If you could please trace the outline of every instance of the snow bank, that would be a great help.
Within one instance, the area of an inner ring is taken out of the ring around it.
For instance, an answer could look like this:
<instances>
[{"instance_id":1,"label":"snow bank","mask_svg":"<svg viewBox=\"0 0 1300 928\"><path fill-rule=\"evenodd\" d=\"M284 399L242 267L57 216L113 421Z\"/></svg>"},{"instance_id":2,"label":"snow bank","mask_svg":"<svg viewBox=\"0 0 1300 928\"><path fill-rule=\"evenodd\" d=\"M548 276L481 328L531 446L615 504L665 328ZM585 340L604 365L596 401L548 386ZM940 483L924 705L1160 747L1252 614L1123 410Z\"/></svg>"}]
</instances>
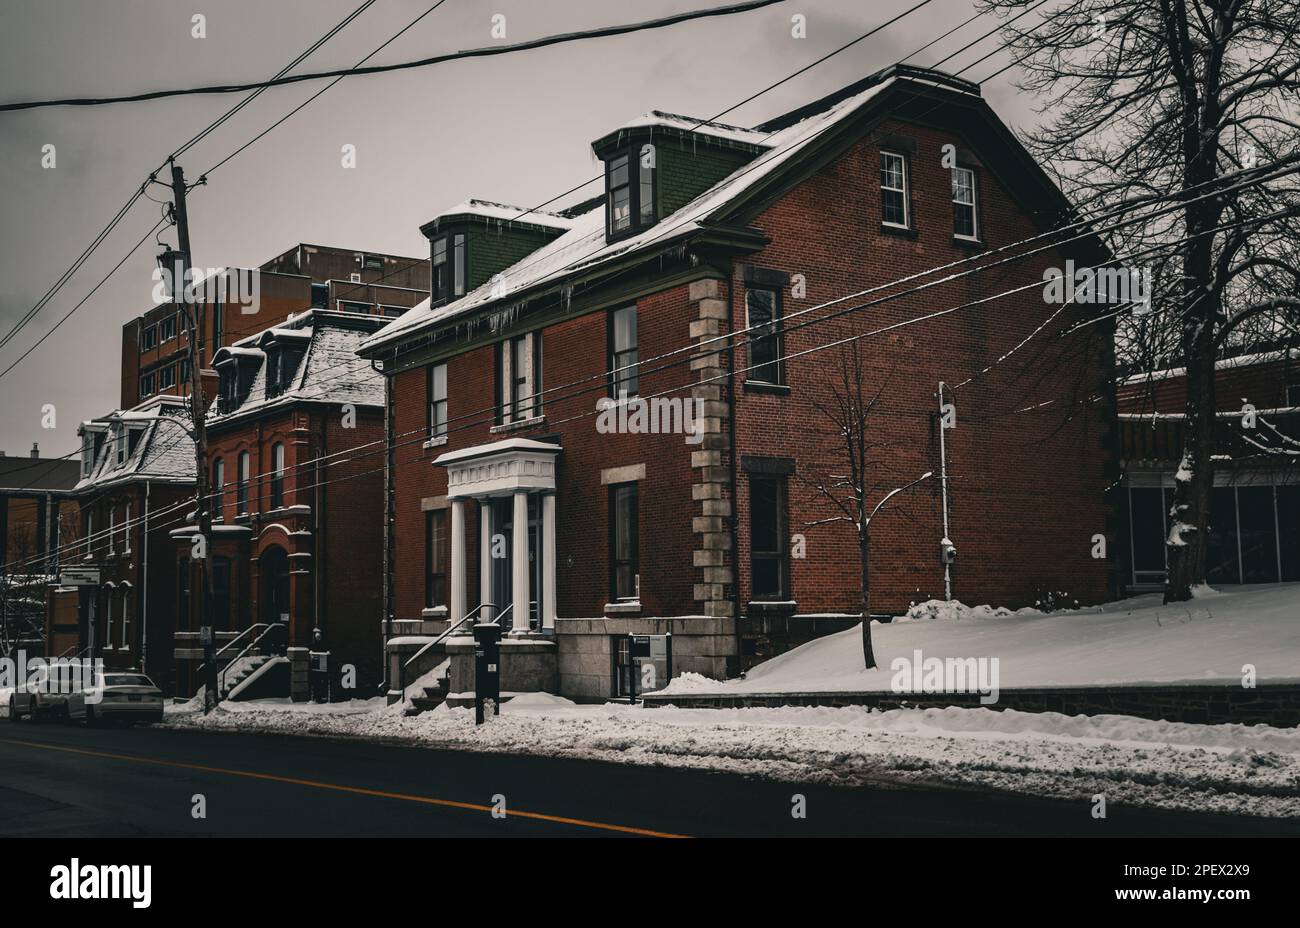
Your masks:
<instances>
[{"instance_id":1,"label":"snow bank","mask_svg":"<svg viewBox=\"0 0 1300 928\"><path fill-rule=\"evenodd\" d=\"M1156 593L1090 608L1048 613L931 601L914 606L905 619L871 626L877 668L863 670L859 627L818 639L753 668L743 680L704 683L696 676L674 679L662 692L673 694L776 692L891 691L891 660L921 651L926 658L998 658L1001 688L1138 684L1219 683L1239 686L1245 664L1255 667L1258 683L1300 682L1300 583L1237 588L1207 596L1202 590L1192 602L1165 607Z\"/></svg>"},{"instance_id":2,"label":"snow bank","mask_svg":"<svg viewBox=\"0 0 1300 928\"><path fill-rule=\"evenodd\" d=\"M860 708L794 707L721 710L635 707L621 704L581 705L547 694L524 694L503 705L501 715L475 727L472 709L446 707L411 718L382 708L349 712L277 702L225 704L209 715L168 716L165 726L383 740L436 748L542 754L652 765L725 770L789 781L841 784L878 783L882 780L983 786L1086 802L1097 791L1123 804L1270 816L1300 817L1300 731L1241 725L1202 726L1115 716L1094 717L956 708L870 711Z\"/></svg>"}]
</instances>

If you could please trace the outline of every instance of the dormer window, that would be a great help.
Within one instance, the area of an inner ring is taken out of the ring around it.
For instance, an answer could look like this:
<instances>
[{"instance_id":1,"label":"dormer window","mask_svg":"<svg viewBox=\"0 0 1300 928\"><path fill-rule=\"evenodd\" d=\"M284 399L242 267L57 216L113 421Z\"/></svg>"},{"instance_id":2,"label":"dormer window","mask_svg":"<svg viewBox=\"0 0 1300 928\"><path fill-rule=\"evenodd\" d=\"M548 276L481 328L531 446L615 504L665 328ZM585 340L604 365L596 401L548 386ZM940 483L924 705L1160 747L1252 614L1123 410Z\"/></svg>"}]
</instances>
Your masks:
<instances>
[{"instance_id":1,"label":"dormer window","mask_svg":"<svg viewBox=\"0 0 1300 928\"><path fill-rule=\"evenodd\" d=\"M653 225L657 219L655 196L655 146L644 144L610 158L607 162L607 232L610 240L635 233Z\"/></svg>"},{"instance_id":2,"label":"dormer window","mask_svg":"<svg viewBox=\"0 0 1300 928\"><path fill-rule=\"evenodd\" d=\"M114 434L114 441L116 456L116 463L119 467L126 461L128 454L126 436L127 428L120 424L115 427Z\"/></svg>"},{"instance_id":3,"label":"dormer window","mask_svg":"<svg viewBox=\"0 0 1300 928\"><path fill-rule=\"evenodd\" d=\"M464 295L466 291L467 269L466 238L464 234L451 234L432 239L432 278L431 287L433 302L450 300Z\"/></svg>"}]
</instances>

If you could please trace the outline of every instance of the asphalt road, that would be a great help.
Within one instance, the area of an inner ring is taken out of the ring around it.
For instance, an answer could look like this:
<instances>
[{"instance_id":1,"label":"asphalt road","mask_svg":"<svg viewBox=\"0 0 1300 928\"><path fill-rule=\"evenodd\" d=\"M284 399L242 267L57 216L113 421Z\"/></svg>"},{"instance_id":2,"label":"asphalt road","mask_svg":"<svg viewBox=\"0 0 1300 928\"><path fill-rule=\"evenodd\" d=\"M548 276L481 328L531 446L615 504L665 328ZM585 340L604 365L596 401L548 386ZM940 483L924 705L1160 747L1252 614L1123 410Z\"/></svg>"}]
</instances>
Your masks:
<instances>
[{"instance_id":1,"label":"asphalt road","mask_svg":"<svg viewBox=\"0 0 1300 928\"><path fill-rule=\"evenodd\" d=\"M1068 835L1087 837L1300 834L1300 822L1130 809L1112 800L1106 821L1092 820L1086 796L1074 802L986 791L889 784L844 788L770 782L727 773L655 768L550 757L476 753L379 744L253 734L206 733L155 729L100 729L0 720L0 836L423 836L850 836L854 837ZM806 796L806 819L791 816L794 793ZM504 798L505 818L492 815L497 795ZM205 817L193 815L201 795Z\"/></svg>"}]
</instances>

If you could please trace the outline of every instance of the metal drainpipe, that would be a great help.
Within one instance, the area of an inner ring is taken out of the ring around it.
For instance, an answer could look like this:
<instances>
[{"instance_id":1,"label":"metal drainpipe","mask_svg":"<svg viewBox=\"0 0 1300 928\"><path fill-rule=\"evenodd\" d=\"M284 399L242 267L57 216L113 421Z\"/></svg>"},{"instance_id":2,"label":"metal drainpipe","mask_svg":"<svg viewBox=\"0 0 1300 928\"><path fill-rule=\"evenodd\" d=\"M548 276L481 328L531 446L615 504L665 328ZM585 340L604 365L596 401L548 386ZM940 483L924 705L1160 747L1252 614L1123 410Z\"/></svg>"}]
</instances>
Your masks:
<instances>
[{"instance_id":1,"label":"metal drainpipe","mask_svg":"<svg viewBox=\"0 0 1300 928\"><path fill-rule=\"evenodd\" d=\"M148 595L149 591L148 580L149 556L149 513L151 482L146 480L145 488L142 545L142 587L140 595L141 617L141 672L147 674L148 640Z\"/></svg>"},{"instance_id":2,"label":"metal drainpipe","mask_svg":"<svg viewBox=\"0 0 1300 928\"><path fill-rule=\"evenodd\" d=\"M392 505L395 478L392 465L394 460L392 444L393 420L392 381L388 374L371 359L371 368L385 377L384 439L385 443L384 474L382 589L381 596L383 615L382 621L385 629L380 646L380 665L382 669L385 693L391 689L387 656L387 641L393 637L393 610L389 607L392 588L391 576L392 566L390 555Z\"/></svg>"},{"instance_id":3,"label":"metal drainpipe","mask_svg":"<svg viewBox=\"0 0 1300 928\"><path fill-rule=\"evenodd\" d=\"M319 628L323 638L326 633L321 594L322 560L325 544L325 493L322 470L322 458L328 454L327 432L328 424L327 418L323 416L320 427L320 443L315 463L315 501L313 509L313 588L315 627Z\"/></svg>"},{"instance_id":4,"label":"metal drainpipe","mask_svg":"<svg viewBox=\"0 0 1300 928\"><path fill-rule=\"evenodd\" d=\"M734 289L733 285L734 265L729 270L727 281L728 331L730 336L728 351L728 385L730 452L730 472L732 511L730 528L732 543L733 577L733 632L736 655L737 677L742 673L741 597L738 534L738 474L737 463L738 455L736 422L737 418L735 380L735 330Z\"/></svg>"}]
</instances>

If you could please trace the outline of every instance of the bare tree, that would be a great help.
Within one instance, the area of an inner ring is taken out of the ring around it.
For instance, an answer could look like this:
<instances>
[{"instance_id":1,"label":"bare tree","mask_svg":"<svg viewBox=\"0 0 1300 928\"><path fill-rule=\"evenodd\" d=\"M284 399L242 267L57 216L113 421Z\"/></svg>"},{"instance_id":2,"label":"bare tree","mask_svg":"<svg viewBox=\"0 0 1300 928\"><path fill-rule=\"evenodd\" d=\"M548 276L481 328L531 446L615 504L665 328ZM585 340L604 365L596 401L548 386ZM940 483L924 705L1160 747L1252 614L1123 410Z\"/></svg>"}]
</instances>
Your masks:
<instances>
[{"instance_id":1,"label":"bare tree","mask_svg":"<svg viewBox=\"0 0 1300 928\"><path fill-rule=\"evenodd\" d=\"M43 655L45 595L48 579L42 565L36 562L37 550L34 527L30 525L21 525L10 531L7 549L7 563L0 564L0 656L5 657L22 648L30 648L36 653Z\"/></svg>"},{"instance_id":2,"label":"bare tree","mask_svg":"<svg viewBox=\"0 0 1300 928\"><path fill-rule=\"evenodd\" d=\"M1213 477L1216 361L1232 341L1298 330L1300 279L1300 190L1296 177L1300 158L1300 0L1063 0L1005 29L1022 68L1021 88L1043 96L1051 113L1027 139L1028 146L1055 171L1067 193L1083 207L1113 209L1142 198L1167 197L1182 207L1126 227L1109 241L1116 255L1165 244L1169 259L1153 262L1155 312L1125 325L1118 348L1144 367L1184 365L1187 373L1184 445L1176 477L1165 601L1185 601L1204 579ZM1028 8L1031 0L980 0L983 7L1003 14Z\"/></svg>"},{"instance_id":3,"label":"bare tree","mask_svg":"<svg viewBox=\"0 0 1300 928\"><path fill-rule=\"evenodd\" d=\"M868 396L867 379L859 342L852 342L842 350L837 367L837 377L827 401L815 400L813 404L841 444L842 459L837 460L833 471L811 470L798 476L801 481L812 489L837 512L832 516L807 522L810 527L838 523L850 523L856 532L860 571L860 605L864 664L867 670L876 666L871 636L870 537L872 521L896 495L928 479L932 474L927 472L908 483L897 485L884 460L875 456L890 446L873 427L872 418L889 378L885 376L874 393Z\"/></svg>"}]
</instances>

